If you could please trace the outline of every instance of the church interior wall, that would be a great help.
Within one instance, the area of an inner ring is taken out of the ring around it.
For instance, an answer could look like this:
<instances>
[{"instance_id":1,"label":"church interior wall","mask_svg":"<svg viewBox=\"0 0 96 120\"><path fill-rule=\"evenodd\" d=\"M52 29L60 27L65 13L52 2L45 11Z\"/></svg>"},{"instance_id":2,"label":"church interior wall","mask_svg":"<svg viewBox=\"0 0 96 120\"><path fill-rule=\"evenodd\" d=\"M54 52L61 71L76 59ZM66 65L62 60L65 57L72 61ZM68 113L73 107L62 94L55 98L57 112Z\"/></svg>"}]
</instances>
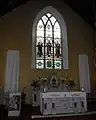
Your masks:
<instances>
[{"instance_id":1,"label":"church interior wall","mask_svg":"<svg viewBox=\"0 0 96 120\"><path fill-rule=\"evenodd\" d=\"M20 54L20 78L19 83L20 91L22 90L24 86L29 85L31 84L33 80L37 79L39 77L47 77L51 75L52 73L56 73L58 77L63 77L66 75L66 71L68 72L68 77L73 79L75 81L75 85L74 89L77 90L79 90L79 84L78 65L78 54L87 54L89 59L90 73L90 81L92 78L92 67L93 47L93 37L92 28L76 13L67 5L62 1L45 2L43 1L30 1L30 2L17 8L12 11L11 11L0 19L0 78L0 82L2 88L4 86L5 76L6 58L6 54L8 50L19 50ZM40 11L45 7L49 6L50 5L53 7L63 16L67 26L68 49L69 64L69 68L68 70L49 70L45 69L41 70L38 70L34 68L31 68L32 47L32 25L36 16L38 13Z\"/></svg>"}]
</instances>

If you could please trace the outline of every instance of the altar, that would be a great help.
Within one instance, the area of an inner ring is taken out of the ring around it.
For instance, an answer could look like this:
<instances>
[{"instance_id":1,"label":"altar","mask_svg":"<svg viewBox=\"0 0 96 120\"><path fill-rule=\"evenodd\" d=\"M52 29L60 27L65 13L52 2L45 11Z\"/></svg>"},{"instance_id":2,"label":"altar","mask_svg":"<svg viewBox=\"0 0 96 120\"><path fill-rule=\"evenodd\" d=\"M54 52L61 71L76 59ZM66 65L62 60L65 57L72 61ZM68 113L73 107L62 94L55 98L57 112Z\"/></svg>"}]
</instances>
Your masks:
<instances>
[{"instance_id":1,"label":"altar","mask_svg":"<svg viewBox=\"0 0 96 120\"><path fill-rule=\"evenodd\" d=\"M49 79L47 78L43 78L40 80L39 80L38 84L34 87L35 86L31 86L33 87L32 98L32 105L33 107L37 107L40 106L40 113L43 115L53 115L74 113L80 113L87 112L87 105L86 96L86 92L82 91L78 91L78 92L73 91L73 87L75 83L74 82L72 79L73 78L64 77L58 78L54 73ZM34 85L33 83L32 85Z\"/></svg>"},{"instance_id":2,"label":"altar","mask_svg":"<svg viewBox=\"0 0 96 120\"><path fill-rule=\"evenodd\" d=\"M37 107L35 106L40 106L40 93L44 93L43 92L45 93L50 92L72 92L73 91L73 87L75 84L73 80L71 79L73 78L63 77L60 78L55 75L57 74L52 74L49 78L45 77L44 78L40 78L38 81L34 81L34 82L35 83L31 84L32 88L32 106Z\"/></svg>"},{"instance_id":3,"label":"altar","mask_svg":"<svg viewBox=\"0 0 96 120\"><path fill-rule=\"evenodd\" d=\"M86 93L84 92L48 92L46 93L40 93L40 112L44 115L53 115L64 114L68 113L66 114L73 113L80 113L87 112L87 106L86 97Z\"/></svg>"}]
</instances>

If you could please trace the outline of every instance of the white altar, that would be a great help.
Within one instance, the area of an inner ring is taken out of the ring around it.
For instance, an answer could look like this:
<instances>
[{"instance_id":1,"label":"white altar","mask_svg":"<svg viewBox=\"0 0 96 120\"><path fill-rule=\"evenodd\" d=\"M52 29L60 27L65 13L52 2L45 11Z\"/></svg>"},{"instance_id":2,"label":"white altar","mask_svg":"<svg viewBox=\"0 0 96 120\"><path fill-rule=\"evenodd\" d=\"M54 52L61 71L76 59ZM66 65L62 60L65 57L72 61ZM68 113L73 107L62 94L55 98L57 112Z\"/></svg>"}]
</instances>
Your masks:
<instances>
[{"instance_id":1,"label":"white altar","mask_svg":"<svg viewBox=\"0 0 96 120\"><path fill-rule=\"evenodd\" d=\"M69 113L75 113L86 112L87 110L86 94L85 92L47 92L45 93L40 93L40 112L44 115L60 114Z\"/></svg>"},{"instance_id":2,"label":"white altar","mask_svg":"<svg viewBox=\"0 0 96 120\"><path fill-rule=\"evenodd\" d=\"M39 85L38 85L35 87L33 87L32 94L32 106L40 106L40 92L72 92L72 88L74 84L73 82L75 82L73 80L65 77L58 78L54 73L51 77L47 78L41 78L39 81Z\"/></svg>"},{"instance_id":3,"label":"white altar","mask_svg":"<svg viewBox=\"0 0 96 120\"><path fill-rule=\"evenodd\" d=\"M43 79L39 80L40 84L35 87L33 87L32 102L32 106L40 106L40 110L43 115L49 115L58 114L71 113L75 113L86 112L87 110L87 109L86 92L82 91L84 92L77 91L79 92L74 92L73 90L74 82L73 80L68 78L69 77L63 77L59 78L55 75L53 74L49 79L45 78L41 78Z\"/></svg>"}]
</instances>

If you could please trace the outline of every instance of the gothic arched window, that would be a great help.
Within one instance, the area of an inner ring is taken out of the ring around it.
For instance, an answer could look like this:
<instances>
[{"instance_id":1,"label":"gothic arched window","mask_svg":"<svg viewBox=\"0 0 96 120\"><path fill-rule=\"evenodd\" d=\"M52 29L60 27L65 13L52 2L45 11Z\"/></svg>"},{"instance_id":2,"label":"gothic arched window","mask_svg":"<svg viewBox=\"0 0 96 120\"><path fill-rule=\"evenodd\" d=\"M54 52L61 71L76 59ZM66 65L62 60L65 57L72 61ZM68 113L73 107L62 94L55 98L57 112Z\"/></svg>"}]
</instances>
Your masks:
<instances>
[{"instance_id":1,"label":"gothic arched window","mask_svg":"<svg viewBox=\"0 0 96 120\"><path fill-rule=\"evenodd\" d=\"M62 67L62 54L61 50L62 52L61 41L61 28L58 21L57 20L51 13L46 13L46 14L42 16L42 17L39 21L37 25L36 34L36 68L46 68L50 69L54 68L57 69L55 68L61 69Z\"/></svg>"},{"instance_id":2,"label":"gothic arched window","mask_svg":"<svg viewBox=\"0 0 96 120\"><path fill-rule=\"evenodd\" d=\"M44 68L49 69L60 69L65 68L63 69L68 69L68 52L67 41L67 37L66 26L62 16L52 7L50 6L45 8L37 15L37 16L35 21L33 25L32 48L32 66L33 68L42 69Z\"/></svg>"}]
</instances>

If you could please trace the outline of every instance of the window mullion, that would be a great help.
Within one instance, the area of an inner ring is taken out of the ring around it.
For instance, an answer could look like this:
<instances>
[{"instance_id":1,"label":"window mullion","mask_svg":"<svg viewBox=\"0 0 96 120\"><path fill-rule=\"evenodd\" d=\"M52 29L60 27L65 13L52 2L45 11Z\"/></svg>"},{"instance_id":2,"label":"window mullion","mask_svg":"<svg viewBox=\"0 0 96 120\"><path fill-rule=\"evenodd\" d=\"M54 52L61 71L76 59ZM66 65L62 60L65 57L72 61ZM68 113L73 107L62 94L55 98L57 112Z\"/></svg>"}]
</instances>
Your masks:
<instances>
[{"instance_id":1,"label":"window mullion","mask_svg":"<svg viewBox=\"0 0 96 120\"><path fill-rule=\"evenodd\" d=\"M53 69L54 67L54 26L52 24L52 38L53 50Z\"/></svg>"},{"instance_id":2,"label":"window mullion","mask_svg":"<svg viewBox=\"0 0 96 120\"><path fill-rule=\"evenodd\" d=\"M46 37L46 25L44 25L44 68L46 68L46 62L45 55L45 51L46 45L45 47Z\"/></svg>"}]
</instances>

